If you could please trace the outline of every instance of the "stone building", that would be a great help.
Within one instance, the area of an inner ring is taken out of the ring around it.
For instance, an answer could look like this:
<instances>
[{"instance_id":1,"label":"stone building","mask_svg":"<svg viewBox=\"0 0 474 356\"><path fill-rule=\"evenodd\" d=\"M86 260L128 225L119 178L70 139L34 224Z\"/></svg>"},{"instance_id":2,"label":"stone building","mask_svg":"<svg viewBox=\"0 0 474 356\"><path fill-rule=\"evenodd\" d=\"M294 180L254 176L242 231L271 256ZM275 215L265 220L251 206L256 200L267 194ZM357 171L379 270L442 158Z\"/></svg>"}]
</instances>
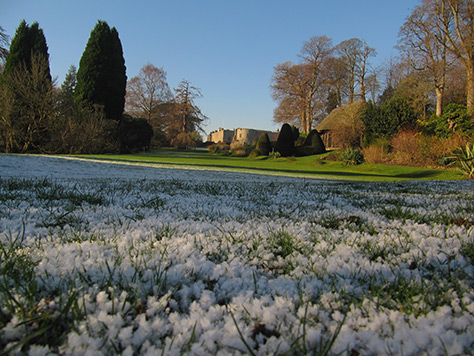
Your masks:
<instances>
[{"instance_id":1,"label":"stone building","mask_svg":"<svg viewBox=\"0 0 474 356\"><path fill-rule=\"evenodd\" d=\"M270 141L276 141L278 136L278 132L274 132L262 130L258 130L245 128L238 128L234 130L226 130L220 127L219 129L210 133L207 137L207 142L219 143L219 142L228 144L233 143L239 143L247 145L250 145L256 140L264 133L268 133Z\"/></svg>"},{"instance_id":2,"label":"stone building","mask_svg":"<svg viewBox=\"0 0 474 356\"><path fill-rule=\"evenodd\" d=\"M229 144L232 142L234 135L234 131L232 130L226 130L222 128L219 128L218 130L210 132L208 136L207 135L207 140L208 142L219 143L225 143Z\"/></svg>"},{"instance_id":3,"label":"stone building","mask_svg":"<svg viewBox=\"0 0 474 356\"><path fill-rule=\"evenodd\" d=\"M234 134L232 141L233 143L236 142L247 145L250 145L259 138L262 134L267 133L269 137L270 141L274 141L278 135L278 133L277 133L275 138L275 133L270 131L250 129L244 128L236 128Z\"/></svg>"}]
</instances>

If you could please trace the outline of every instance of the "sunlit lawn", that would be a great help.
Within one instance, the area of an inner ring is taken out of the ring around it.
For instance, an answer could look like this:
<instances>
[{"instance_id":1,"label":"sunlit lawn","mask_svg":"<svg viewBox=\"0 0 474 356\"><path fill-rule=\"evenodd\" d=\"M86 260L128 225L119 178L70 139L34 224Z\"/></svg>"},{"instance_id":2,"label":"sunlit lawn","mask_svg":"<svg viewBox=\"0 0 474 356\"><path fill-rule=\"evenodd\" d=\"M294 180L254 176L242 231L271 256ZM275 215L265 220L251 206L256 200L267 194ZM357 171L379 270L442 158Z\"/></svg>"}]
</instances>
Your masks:
<instances>
[{"instance_id":1,"label":"sunlit lawn","mask_svg":"<svg viewBox=\"0 0 474 356\"><path fill-rule=\"evenodd\" d=\"M130 164L188 168L194 169L240 171L262 174L293 176L312 178L337 179L367 181L383 181L416 180L422 179L429 180L455 180L463 178L462 174L454 170L440 169L430 169L418 167L411 167L365 163L357 166L344 166L343 163L324 159L327 155L322 155L302 157L276 158L259 157L255 158L213 155L203 150L180 150L165 149L148 153L124 155L85 155L73 156L85 159L92 159L114 161Z\"/></svg>"}]
</instances>

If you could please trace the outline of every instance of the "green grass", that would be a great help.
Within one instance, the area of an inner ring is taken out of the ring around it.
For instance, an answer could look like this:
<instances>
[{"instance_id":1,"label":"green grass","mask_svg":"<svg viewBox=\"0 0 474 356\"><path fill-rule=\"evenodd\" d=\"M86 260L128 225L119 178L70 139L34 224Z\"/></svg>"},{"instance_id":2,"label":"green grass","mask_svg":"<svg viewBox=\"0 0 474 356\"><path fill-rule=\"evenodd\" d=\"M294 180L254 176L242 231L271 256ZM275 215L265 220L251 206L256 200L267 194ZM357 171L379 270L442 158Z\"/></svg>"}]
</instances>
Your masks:
<instances>
[{"instance_id":1,"label":"green grass","mask_svg":"<svg viewBox=\"0 0 474 356\"><path fill-rule=\"evenodd\" d=\"M464 178L462 174L453 170L430 169L424 168L364 163L356 166L347 166L340 162L324 160L325 155L301 157L279 158L275 159L264 157L250 158L213 155L205 151L187 151L168 149L148 153L124 155L76 155L72 157L87 159L94 159L104 161L111 161L119 163L161 167L226 171L233 171L262 174L327 179L333 179L367 181L391 181L414 180L455 180Z\"/></svg>"}]
</instances>

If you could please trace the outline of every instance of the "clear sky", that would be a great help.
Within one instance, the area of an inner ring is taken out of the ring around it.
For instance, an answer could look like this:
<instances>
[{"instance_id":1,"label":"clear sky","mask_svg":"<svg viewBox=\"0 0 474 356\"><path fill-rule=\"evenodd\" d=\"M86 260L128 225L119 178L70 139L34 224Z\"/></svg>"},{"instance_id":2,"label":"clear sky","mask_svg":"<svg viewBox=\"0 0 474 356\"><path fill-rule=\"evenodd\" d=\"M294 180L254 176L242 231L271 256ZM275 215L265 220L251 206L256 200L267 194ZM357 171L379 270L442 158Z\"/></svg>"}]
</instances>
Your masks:
<instances>
[{"instance_id":1,"label":"clear sky","mask_svg":"<svg viewBox=\"0 0 474 356\"><path fill-rule=\"evenodd\" d=\"M90 33L99 19L107 21L109 26L117 28L123 46L128 78L136 76L144 64L150 63L165 70L170 88L176 87L183 78L202 90L203 97L195 102L209 119L204 127L207 133L220 127L232 129L240 127L273 130L279 127L273 123L273 113L276 103L272 100L269 86L274 66L287 60L296 61L303 43L312 37L325 35L333 39L334 44L355 37L362 39L377 50L377 57L372 60L374 65L380 65L398 52L393 48L397 43L399 29L410 12L422 0L207 0L136 0L132 1L110 0L1 0L0 24L12 38L22 18L29 24L37 21L45 34L49 49L51 72L60 85L71 64L78 66Z\"/></svg>"}]
</instances>

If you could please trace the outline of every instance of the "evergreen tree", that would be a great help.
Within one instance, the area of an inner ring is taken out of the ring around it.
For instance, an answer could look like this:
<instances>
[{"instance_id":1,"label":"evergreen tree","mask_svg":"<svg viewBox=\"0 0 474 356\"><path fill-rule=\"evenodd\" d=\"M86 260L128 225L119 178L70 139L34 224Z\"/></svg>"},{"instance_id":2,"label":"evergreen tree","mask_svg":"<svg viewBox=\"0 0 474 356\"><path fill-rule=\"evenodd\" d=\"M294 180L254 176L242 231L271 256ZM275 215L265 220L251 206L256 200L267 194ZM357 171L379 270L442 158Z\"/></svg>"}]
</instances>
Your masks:
<instances>
[{"instance_id":1,"label":"evergreen tree","mask_svg":"<svg viewBox=\"0 0 474 356\"><path fill-rule=\"evenodd\" d=\"M263 133L259 138L256 145L256 150L258 153L258 155L266 156L270 154L271 148L271 143L269 137L267 133Z\"/></svg>"},{"instance_id":2,"label":"evergreen tree","mask_svg":"<svg viewBox=\"0 0 474 356\"><path fill-rule=\"evenodd\" d=\"M82 56L77 74L77 82L75 90L75 100L80 104L87 107L92 107L96 105L102 106L107 119L120 120L124 109L127 77L126 76L126 70L122 47L117 31L114 26L112 30L105 21L98 21L91 34Z\"/></svg>"},{"instance_id":3,"label":"evergreen tree","mask_svg":"<svg viewBox=\"0 0 474 356\"><path fill-rule=\"evenodd\" d=\"M416 126L417 119L416 115L405 99L398 98L394 98L385 102L383 105L379 107L371 102L367 103L365 110L361 118L364 124L366 140L369 142L374 139L383 137L388 139L404 128Z\"/></svg>"},{"instance_id":4,"label":"evergreen tree","mask_svg":"<svg viewBox=\"0 0 474 356\"><path fill-rule=\"evenodd\" d=\"M61 86L60 91L58 97L58 107L60 112L64 114L70 114L74 107L74 89L76 85L76 78L77 74L75 65L71 65L63 83Z\"/></svg>"},{"instance_id":5,"label":"evergreen tree","mask_svg":"<svg viewBox=\"0 0 474 356\"><path fill-rule=\"evenodd\" d=\"M10 48L6 60L3 75L7 75L12 73L23 65L29 70L31 70L32 64L32 55L39 55L44 56L45 60L49 62L49 57L47 43L43 31L37 22L34 23L30 26L23 20L18 27L14 36L11 42ZM48 73L49 81L51 81L51 76L48 69Z\"/></svg>"},{"instance_id":6,"label":"evergreen tree","mask_svg":"<svg viewBox=\"0 0 474 356\"><path fill-rule=\"evenodd\" d=\"M295 149L293 137L293 131L290 125L285 123L282 127L277 140L275 148L283 157L287 157L292 155L295 153Z\"/></svg>"},{"instance_id":7,"label":"evergreen tree","mask_svg":"<svg viewBox=\"0 0 474 356\"><path fill-rule=\"evenodd\" d=\"M310 155L319 154L326 152L325 146L322 140L318 131L314 129L308 134L303 146L308 147L310 148L306 150L306 153Z\"/></svg>"},{"instance_id":8,"label":"evergreen tree","mask_svg":"<svg viewBox=\"0 0 474 356\"><path fill-rule=\"evenodd\" d=\"M30 26L23 20L18 27L12 40L9 52L6 58L4 70L0 79L0 112L2 112L2 119L0 123L1 140L0 144L5 152L24 152L32 150L43 151L50 138L49 125L53 115L53 87L50 73L48 49L43 31L36 22Z\"/></svg>"}]
</instances>

